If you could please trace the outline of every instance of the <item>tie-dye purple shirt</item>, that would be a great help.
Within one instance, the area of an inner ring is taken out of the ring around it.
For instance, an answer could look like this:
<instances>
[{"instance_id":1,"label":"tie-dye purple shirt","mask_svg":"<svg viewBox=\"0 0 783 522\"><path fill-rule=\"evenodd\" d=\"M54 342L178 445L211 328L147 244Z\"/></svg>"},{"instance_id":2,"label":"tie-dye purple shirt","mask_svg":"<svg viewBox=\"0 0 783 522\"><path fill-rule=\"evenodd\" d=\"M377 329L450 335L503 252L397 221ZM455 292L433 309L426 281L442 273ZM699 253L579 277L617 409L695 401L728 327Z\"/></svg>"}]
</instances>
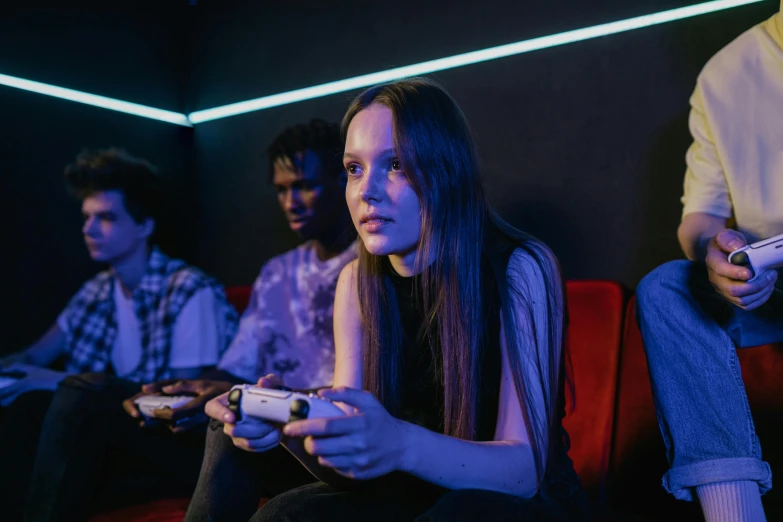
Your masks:
<instances>
[{"instance_id":1,"label":"tie-dye purple shirt","mask_svg":"<svg viewBox=\"0 0 783 522\"><path fill-rule=\"evenodd\" d=\"M286 386L298 389L306 389L332 385L334 366L333 306L337 279L342 268L357 257L355 243L339 255L324 262L319 260L313 242L309 242L272 259L265 264L254 284L249 304L240 321L239 332L219 362L219 368L252 383L269 372L283 377Z\"/></svg>"}]
</instances>

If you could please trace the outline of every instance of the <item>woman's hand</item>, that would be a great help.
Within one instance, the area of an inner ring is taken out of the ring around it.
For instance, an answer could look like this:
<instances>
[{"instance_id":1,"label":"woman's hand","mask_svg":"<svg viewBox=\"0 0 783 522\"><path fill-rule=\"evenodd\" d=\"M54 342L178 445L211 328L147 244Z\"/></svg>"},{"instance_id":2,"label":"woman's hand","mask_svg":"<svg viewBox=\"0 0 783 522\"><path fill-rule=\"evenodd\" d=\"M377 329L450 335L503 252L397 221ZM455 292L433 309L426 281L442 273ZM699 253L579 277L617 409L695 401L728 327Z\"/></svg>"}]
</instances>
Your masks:
<instances>
[{"instance_id":1,"label":"woman's hand","mask_svg":"<svg viewBox=\"0 0 783 522\"><path fill-rule=\"evenodd\" d=\"M209 417L224 422L224 433L230 437L236 447L251 452L262 452L270 450L279 444L281 435L280 427L275 424L251 417L246 415L240 423L236 423L236 416L228 407L228 391L206 403L205 412ZM257 387L272 388L283 385L282 379L276 375L270 374L258 380Z\"/></svg>"},{"instance_id":2,"label":"woman's hand","mask_svg":"<svg viewBox=\"0 0 783 522\"><path fill-rule=\"evenodd\" d=\"M347 388L321 389L319 395L334 401L339 401L348 414L344 417L310 419L288 423L282 431L286 436L304 438L304 448L309 454L317 457L320 465L332 468L340 474L353 479L372 479L396 470L403 470L407 468L406 458L409 434L408 424L391 416L372 394L365 391Z\"/></svg>"}]
</instances>

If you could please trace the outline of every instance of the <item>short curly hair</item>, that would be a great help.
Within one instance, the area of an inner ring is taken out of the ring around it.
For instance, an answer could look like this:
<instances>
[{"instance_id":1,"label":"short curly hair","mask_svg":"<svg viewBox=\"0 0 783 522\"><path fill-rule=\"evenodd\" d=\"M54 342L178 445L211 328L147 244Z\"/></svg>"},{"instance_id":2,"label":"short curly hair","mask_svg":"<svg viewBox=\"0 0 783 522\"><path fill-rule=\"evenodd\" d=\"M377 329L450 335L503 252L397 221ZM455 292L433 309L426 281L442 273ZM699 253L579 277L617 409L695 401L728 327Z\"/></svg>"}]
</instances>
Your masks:
<instances>
[{"instance_id":1,"label":"short curly hair","mask_svg":"<svg viewBox=\"0 0 783 522\"><path fill-rule=\"evenodd\" d=\"M158 219L163 201L163 181L156 168L144 159L136 158L121 148L109 148L96 151L85 149L76 157L75 161L65 168L64 175L67 188L80 202L95 192L115 190L123 193L125 208L137 224L147 219Z\"/></svg>"},{"instance_id":2,"label":"short curly hair","mask_svg":"<svg viewBox=\"0 0 783 522\"><path fill-rule=\"evenodd\" d=\"M338 125L319 119L313 119L305 124L297 124L286 129L276 137L267 150L269 164L269 182L273 180L274 166L279 161L296 166L300 163L296 156L308 150L314 153L319 159L323 168L323 177L337 179L343 170L342 158L343 152L343 142Z\"/></svg>"}]
</instances>

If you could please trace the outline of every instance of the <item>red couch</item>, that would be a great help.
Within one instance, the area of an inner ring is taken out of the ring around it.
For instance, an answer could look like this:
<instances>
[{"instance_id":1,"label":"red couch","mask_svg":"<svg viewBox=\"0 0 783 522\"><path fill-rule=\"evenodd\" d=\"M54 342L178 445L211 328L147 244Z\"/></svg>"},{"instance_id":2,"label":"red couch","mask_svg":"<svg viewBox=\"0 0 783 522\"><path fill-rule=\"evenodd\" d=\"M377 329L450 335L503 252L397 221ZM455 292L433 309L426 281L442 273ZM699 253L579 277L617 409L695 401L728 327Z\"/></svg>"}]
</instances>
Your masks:
<instances>
[{"instance_id":1,"label":"red couch","mask_svg":"<svg viewBox=\"0 0 783 522\"><path fill-rule=\"evenodd\" d=\"M573 387L567 392L565 425L572 442L570 454L578 473L596 508L597 519L624 520L701 519L697 505L675 501L663 491L659 481L667 466L664 449L658 430L641 339L634 317L634 299L627 300L627 294L618 283L611 281L568 281L567 286L569 320L567 370ZM778 379L783 359L776 345L740 351L740 359L760 438L765 449L765 457L775 469L776 453L768 451L769 442L782 435L773 418L783 404L783 380ZM91 522L121 522L135 520L151 522L170 522L182 520L189 499L167 499L95 516ZM243 310L249 298L249 287L228 288L227 295L239 311ZM783 520L776 512L775 489L764 497L769 520Z\"/></svg>"}]
</instances>

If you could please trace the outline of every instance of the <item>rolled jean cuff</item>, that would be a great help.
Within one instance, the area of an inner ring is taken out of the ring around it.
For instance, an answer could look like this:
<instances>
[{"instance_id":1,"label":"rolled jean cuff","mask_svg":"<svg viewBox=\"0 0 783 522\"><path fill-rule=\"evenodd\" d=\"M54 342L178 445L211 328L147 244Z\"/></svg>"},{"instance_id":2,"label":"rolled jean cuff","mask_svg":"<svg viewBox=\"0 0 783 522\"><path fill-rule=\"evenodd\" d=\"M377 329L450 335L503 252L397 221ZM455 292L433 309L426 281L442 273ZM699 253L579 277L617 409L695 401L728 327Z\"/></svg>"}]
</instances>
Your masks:
<instances>
[{"instance_id":1,"label":"rolled jean cuff","mask_svg":"<svg viewBox=\"0 0 783 522\"><path fill-rule=\"evenodd\" d=\"M758 483L760 492L763 496L772 486L772 476L770 467L767 463L755 458L729 458L725 459L716 459L672 468L663 476L663 487L676 498L680 500L692 501L696 499L695 488L703 485L723 482L742 481L754 481Z\"/></svg>"}]
</instances>

